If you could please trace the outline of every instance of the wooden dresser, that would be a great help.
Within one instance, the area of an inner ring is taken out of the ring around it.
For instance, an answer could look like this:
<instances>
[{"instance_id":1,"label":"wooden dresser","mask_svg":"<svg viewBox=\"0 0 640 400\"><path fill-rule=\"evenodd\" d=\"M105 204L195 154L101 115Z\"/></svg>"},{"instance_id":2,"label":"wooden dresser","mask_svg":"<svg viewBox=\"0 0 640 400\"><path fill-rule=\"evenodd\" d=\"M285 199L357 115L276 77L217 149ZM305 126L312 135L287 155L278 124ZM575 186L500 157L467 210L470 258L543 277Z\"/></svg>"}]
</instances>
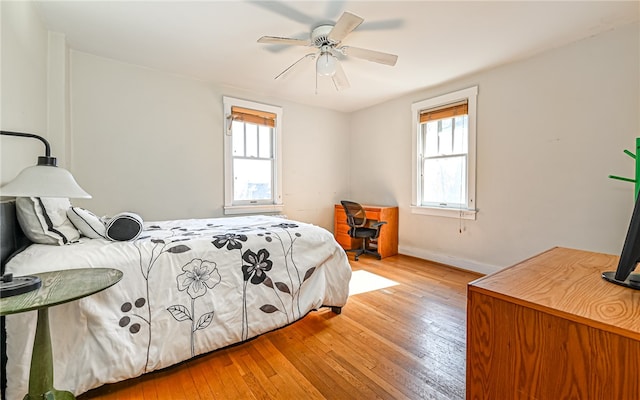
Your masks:
<instances>
[{"instance_id":1,"label":"wooden dresser","mask_svg":"<svg viewBox=\"0 0 640 400\"><path fill-rule=\"evenodd\" d=\"M508 268L470 283L468 287L467 347L466 399L518 399L555 400L559 399L636 400L640 398L640 291L618 286L601 279L601 272L617 269L618 256L561 248L555 248Z\"/></svg>"},{"instance_id":2,"label":"wooden dresser","mask_svg":"<svg viewBox=\"0 0 640 400\"><path fill-rule=\"evenodd\" d=\"M371 205L362 205L365 209L367 219L373 221L385 221L388 223L381 227L380 235L377 241L378 251L382 258L398 254L398 207L375 206ZM334 220L334 235L338 243L346 250L352 249L361 246L361 241L357 239L352 239L348 234L349 227L347 223L346 215L342 205L335 205Z\"/></svg>"}]
</instances>

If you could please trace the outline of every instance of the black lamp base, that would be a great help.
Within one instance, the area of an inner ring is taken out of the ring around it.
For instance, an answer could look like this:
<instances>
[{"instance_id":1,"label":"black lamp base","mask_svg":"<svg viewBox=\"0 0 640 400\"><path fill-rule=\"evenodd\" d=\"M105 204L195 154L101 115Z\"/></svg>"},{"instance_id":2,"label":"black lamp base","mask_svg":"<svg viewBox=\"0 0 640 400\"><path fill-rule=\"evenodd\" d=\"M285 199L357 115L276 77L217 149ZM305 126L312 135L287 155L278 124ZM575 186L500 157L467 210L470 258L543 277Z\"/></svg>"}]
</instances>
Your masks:
<instances>
[{"instance_id":1,"label":"black lamp base","mask_svg":"<svg viewBox=\"0 0 640 400\"><path fill-rule=\"evenodd\" d=\"M6 274L2 276L2 281L0 284L0 298L8 297L23 294L37 289L41 287L42 283L40 278L35 276L28 276L14 277L10 274Z\"/></svg>"},{"instance_id":2,"label":"black lamp base","mask_svg":"<svg viewBox=\"0 0 640 400\"><path fill-rule=\"evenodd\" d=\"M622 286L638 290L640 290L640 274L636 273L631 273L626 280L622 281L615 279L616 271L608 271L602 273L602 278L612 283Z\"/></svg>"}]
</instances>

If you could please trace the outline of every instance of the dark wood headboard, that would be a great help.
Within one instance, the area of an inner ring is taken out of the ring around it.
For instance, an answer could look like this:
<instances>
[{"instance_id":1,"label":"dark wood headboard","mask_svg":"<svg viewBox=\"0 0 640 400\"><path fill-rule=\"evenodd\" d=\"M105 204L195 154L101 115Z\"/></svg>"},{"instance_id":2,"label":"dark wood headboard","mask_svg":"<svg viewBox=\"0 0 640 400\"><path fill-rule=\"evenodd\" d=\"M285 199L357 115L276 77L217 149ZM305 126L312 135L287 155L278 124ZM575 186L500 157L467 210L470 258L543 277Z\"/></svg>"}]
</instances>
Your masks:
<instances>
[{"instance_id":1,"label":"dark wood headboard","mask_svg":"<svg viewBox=\"0 0 640 400\"><path fill-rule=\"evenodd\" d=\"M16 213L15 201L0 202L0 267L2 274L4 271L6 262L17 252L22 250L27 247L31 243L27 237L23 233L17 220Z\"/></svg>"},{"instance_id":2,"label":"dark wood headboard","mask_svg":"<svg viewBox=\"0 0 640 400\"><path fill-rule=\"evenodd\" d=\"M0 202L0 265L1 273L4 275L5 265L13 255L27 247L31 242L24 234L17 220L15 201ZM0 319L0 383L2 400L5 400L6 386L6 341L5 318L3 315Z\"/></svg>"}]
</instances>

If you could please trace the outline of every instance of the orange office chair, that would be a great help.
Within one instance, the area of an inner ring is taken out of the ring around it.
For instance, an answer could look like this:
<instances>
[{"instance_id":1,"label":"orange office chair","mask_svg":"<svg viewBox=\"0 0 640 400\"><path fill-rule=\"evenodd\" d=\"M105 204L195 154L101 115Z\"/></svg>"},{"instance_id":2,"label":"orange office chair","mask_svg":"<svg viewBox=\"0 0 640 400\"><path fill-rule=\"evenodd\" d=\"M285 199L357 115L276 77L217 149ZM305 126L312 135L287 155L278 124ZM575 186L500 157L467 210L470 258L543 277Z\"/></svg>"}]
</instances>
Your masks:
<instances>
[{"instance_id":1,"label":"orange office chair","mask_svg":"<svg viewBox=\"0 0 640 400\"><path fill-rule=\"evenodd\" d=\"M371 224L368 224L364 208L359 203L343 200L341 203L345 211L347 218L347 223L350 228L348 232L349 236L357 239L361 239L362 243L361 248L349 250L355 252L354 258L357 262L360 255L365 254L373 255L379 260L381 259L381 255L375 250L369 249L369 245L370 241L379 238L381 226L387 223L386 221L378 221Z\"/></svg>"}]
</instances>

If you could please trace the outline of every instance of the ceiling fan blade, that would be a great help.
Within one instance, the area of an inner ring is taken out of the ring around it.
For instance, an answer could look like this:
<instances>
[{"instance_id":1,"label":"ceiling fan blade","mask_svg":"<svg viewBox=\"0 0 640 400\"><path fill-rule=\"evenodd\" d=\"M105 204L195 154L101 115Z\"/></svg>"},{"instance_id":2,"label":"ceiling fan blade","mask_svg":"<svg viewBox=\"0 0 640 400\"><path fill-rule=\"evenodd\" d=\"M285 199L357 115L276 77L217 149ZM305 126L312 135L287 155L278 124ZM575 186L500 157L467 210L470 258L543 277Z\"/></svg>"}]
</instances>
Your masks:
<instances>
[{"instance_id":1,"label":"ceiling fan blade","mask_svg":"<svg viewBox=\"0 0 640 400\"><path fill-rule=\"evenodd\" d=\"M405 24L404 19L388 19L390 20L372 21L365 22L359 27L359 31L373 31L386 30L397 29L402 28Z\"/></svg>"},{"instance_id":2,"label":"ceiling fan blade","mask_svg":"<svg viewBox=\"0 0 640 400\"><path fill-rule=\"evenodd\" d=\"M336 62L336 70L332 78L334 84L336 88L336 90L341 91L349 88L350 86L349 82L340 62Z\"/></svg>"},{"instance_id":3,"label":"ceiling fan blade","mask_svg":"<svg viewBox=\"0 0 640 400\"><path fill-rule=\"evenodd\" d=\"M272 43L268 43L266 47L265 48L266 50L272 53L279 53L287 49L290 49L292 46L288 44L279 42L276 44ZM289 38L296 39L305 40L309 37L309 33L307 32L302 32L289 37Z\"/></svg>"},{"instance_id":4,"label":"ceiling fan blade","mask_svg":"<svg viewBox=\"0 0 640 400\"><path fill-rule=\"evenodd\" d=\"M276 80L285 77L287 73L289 73L293 68L304 60L308 58L315 59L316 54L314 53L309 53L299 59L287 68L274 78Z\"/></svg>"},{"instance_id":5,"label":"ceiling fan blade","mask_svg":"<svg viewBox=\"0 0 640 400\"><path fill-rule=\"evenodd\" d=\"M363 18L349 12L345 11L338 20L329 34L328 37L329 40L335 43L340 43L344 38L364 21Z\"/></svg>"},{"instance_id":6,"label":"ceiling fan blade","mask_svg":"<svg viewBox=\"0 0 640 400\"><path fill-rule=\"evenodd\" d=\"M293 45L300 46L309 46L310 42L308 39L306 40L290 38L277 37L271 36L264 36L257 40L258 43L275 44Z\"/></svg>"},{"instance_id":7,"label":"ceiling fan blade","mask_svg":"<svg viewBox=\"0 0 640 400\"><path fill-rule=\"evenodd\" d=\"M359 58L374 62L392 66L396 64L398 56L391 54L372 50L349 46L345 46L339 49L344 52L345 55Z\"/></svg>"}]
</instances>

